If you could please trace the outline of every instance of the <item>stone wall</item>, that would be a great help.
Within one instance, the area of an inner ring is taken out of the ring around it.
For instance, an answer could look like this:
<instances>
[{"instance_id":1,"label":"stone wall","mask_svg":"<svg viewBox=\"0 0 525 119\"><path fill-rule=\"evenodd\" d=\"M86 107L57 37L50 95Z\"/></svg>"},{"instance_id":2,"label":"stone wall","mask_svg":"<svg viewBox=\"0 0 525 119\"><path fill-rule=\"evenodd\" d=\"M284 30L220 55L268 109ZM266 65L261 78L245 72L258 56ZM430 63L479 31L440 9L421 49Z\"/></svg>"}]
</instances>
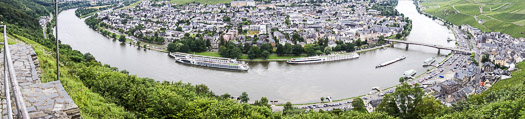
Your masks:
<instances>
[{"instance_id":1,"label":"stone wall","mask_svg":"<svg viewBox=\"0 0 525 119\"><path fill-rule=\"evenodd\" d=\"M60 82L61 81L54 81L45 83L41 83L40 76L40 69L38 59L35 52L30 46L22 44L17 44L13 45L10 45L11 56L19 85L22 93L27 110L31 118L80 118L80 111L78 107L67 93ZM1 81L2 85L2 113L4 118L7 114L6 109L5 97L3 89L3 80ZM3 68L4 64L3 60L0 64L2 77L3 77ZM3 59L3 51L0 55L0 59L4 60ZM12 102L12 108L17 107ZM14 102L14 97L10 100Z\"/></svg>"}]
</instances>

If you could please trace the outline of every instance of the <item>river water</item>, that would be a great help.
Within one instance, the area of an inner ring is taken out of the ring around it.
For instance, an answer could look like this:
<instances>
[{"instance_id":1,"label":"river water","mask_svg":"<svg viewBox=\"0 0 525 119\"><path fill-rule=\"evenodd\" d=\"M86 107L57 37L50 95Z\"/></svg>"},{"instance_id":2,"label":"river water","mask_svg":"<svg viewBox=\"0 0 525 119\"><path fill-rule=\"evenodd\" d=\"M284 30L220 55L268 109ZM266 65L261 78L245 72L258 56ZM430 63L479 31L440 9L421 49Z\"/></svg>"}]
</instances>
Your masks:
<instances>
[{"instance_id":1,"label":"river water","mask_svg":"<svg viewBox=\"0 0 525 119\"><path fill-rule=\"evenodd\" d=\"M97 60L115 67L128 70L131 74L152 78L158 81L180 81L195 84L205 84L218 95L228 93L234 96L238 96L245 90L253 102L263 96L271 100L276 100L282 103L289 101L293 103L304 103L318 101L320 97L330 96L334 99L339 99L361 95L369 93L371 88L377 86L384 88L398 84L398 79L406 70L415 69L419 74L428 70L421 65L426 58L435 57L440 61L445 57L437 55L437 49L416 46L412 45L409 50L405 50L405 44L399 44L394 48L389 48L362 53L360 58L352 60L308 65L290 65L283 62L249 63L251 69L247 72L234 72L190 66L179 64L165 53L150 50L146 51L137 49L137 47L126 45L121 45L120 42L111 40L92 30L80 19L74 15L74 9L62 11L59 15L59 38L63 43L71 45L75 49L85 53L89 52L95 56ZM400 1L397 9L413 20L413 32L408 36L408 40L450 46L455 43L447 43L446 38L451 35L448 29L418 13L411 1ZM376 70L375 66L384 62L400 57L407 56L405 60L399 62ZM449 51L441 51L442 55Z\"/></svg>"}]
</instances>

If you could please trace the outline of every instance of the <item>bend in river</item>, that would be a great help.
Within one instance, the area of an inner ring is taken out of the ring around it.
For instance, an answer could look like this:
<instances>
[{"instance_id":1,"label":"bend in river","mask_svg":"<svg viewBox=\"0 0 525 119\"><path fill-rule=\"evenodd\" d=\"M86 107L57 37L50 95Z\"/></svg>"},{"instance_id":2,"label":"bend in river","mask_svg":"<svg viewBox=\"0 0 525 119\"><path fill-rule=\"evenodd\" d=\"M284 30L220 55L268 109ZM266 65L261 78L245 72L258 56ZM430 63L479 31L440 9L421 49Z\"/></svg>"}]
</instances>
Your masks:
<instances>
[{"instance_id":1,"label":"bend in river","mask_svg":"<svg viewBox=\"0 0 525 119\"><path fill-rule=\"evenodd\" d=\"M306 65L291 65L281 62L250 63L251 69L247 72L233 72L183 65L177 63L165 53L150 50L146 51L137 49L137 47L126 45L121 45L120 42L111 40L91 29L79 18L74 15L74 9L69 9L59 14L59 38L63 43L71 45L75 49L85 53L90 52L101 62L121 69L125 69L131 73L143 77L148 77L160 81L180 81L195 84L205 84L218 95L226 93L237 96L246 91L252 100L257 100L264 96L271 100L276 100L282 103L289 101L296 103L317 102L319 97L330 96L335 99L339 99L367 94L371 88L377 86L384 88L398 84L398 78L407 70L414 69L420 74L428 69L421 66L425 59L437 56L437 49L415 46L410 46L410 50L405 50L404 44L399 44L394 48L389 48L362 53L360 58L352 60ZM447 28L438 24L434 21L418 13L411 1L400 1L397 10L414 21L412 33L408 36L408 40L448 46L453 46L455 43L447 43L446 38L452 35ZM407 59L376 70L375 66L398 57L407 55ZM441 61L445 56L438 56L436 60ZM449 53L442 50L441 54Z\"/></svg>"}]
</instances>

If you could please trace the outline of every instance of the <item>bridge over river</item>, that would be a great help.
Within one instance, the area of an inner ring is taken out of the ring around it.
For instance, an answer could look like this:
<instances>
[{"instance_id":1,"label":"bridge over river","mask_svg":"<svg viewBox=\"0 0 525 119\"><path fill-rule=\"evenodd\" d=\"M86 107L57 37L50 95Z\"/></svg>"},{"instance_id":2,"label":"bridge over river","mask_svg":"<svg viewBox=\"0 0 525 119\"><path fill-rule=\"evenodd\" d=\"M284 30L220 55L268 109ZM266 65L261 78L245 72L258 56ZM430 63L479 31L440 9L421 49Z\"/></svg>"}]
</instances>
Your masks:
<instances>
[{"instance_id":1,"label":"bridge over river","mask_svg":"<svg viewBox=\"0 0 525 119\"><path fill-rule=\"evenodd\" d=\"M410 44L424 46L435 48L439 49L438 50L438 54L439 54L441 49L454 51L456 52L460 52L468 54L472 54L473 52L474 51L462 49L454 47L447 47L439 45L430 44L415 42L411 41L399 40L389 39L385 39L385 41L387 41L391 43L402 43L406 44L406 49L408 49Z\"/></svg>"}]
</instances>

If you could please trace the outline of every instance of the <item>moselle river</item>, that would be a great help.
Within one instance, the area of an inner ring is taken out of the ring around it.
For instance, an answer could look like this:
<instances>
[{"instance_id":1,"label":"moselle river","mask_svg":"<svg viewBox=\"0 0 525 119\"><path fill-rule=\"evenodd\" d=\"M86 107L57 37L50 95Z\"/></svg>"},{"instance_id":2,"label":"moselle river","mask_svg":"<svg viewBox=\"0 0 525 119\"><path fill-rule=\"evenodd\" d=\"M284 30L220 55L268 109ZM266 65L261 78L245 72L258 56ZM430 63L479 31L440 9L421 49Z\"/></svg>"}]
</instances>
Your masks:
<instances>
[{"instance_id":1,"label":"moselle river","mask_svg":"<svg viewBox=\"0 0 525 119\"><path fill-rule=\"evenodd\" d=\"M110 40L90 28L80 19L74 15L74 9L62 11L59 15L59 38L63 43L71 45L75 49L85 53L92 53L97 60L115 67L128 70L131 74L152 78L158 81L180 81L195 84L205 84L218 95L228 93L234 96L239 96L244 90L248 93L252 101L257 100L264 96L282 103L289 101L293 103L302 103L318 101L320 97L329 96L335 99L339 99L361 95L369 93L371 88L377 86L384 88L398 84L398 78L406 71L412 69L417 70L418 74L425 72L428 68L421 67L424 60L431 57L437 57L438 61L443 60L445 56L437 56L437 49L415 46L410 46L407 51L404 44L399 44L394 48L389 48L362 53L358 59L344 61L305 65L290 65L283 62L249 63L251 68L248 72L235 72L197 67L179 64L165 53L150 50L146 51L137 49L137 47L126 45L122 45L117 41ZM417 13L411 1L401 1L397 9L413 20L413 30L407 40L453 46L454 43L447 43L446 38L450 36L449 30L426 17ZM405 60L399 62L376 70L375 66L384 62L400 57L407 56ZM449 51L441 51L442 55Z\"/></svg>"}]
</instances>

